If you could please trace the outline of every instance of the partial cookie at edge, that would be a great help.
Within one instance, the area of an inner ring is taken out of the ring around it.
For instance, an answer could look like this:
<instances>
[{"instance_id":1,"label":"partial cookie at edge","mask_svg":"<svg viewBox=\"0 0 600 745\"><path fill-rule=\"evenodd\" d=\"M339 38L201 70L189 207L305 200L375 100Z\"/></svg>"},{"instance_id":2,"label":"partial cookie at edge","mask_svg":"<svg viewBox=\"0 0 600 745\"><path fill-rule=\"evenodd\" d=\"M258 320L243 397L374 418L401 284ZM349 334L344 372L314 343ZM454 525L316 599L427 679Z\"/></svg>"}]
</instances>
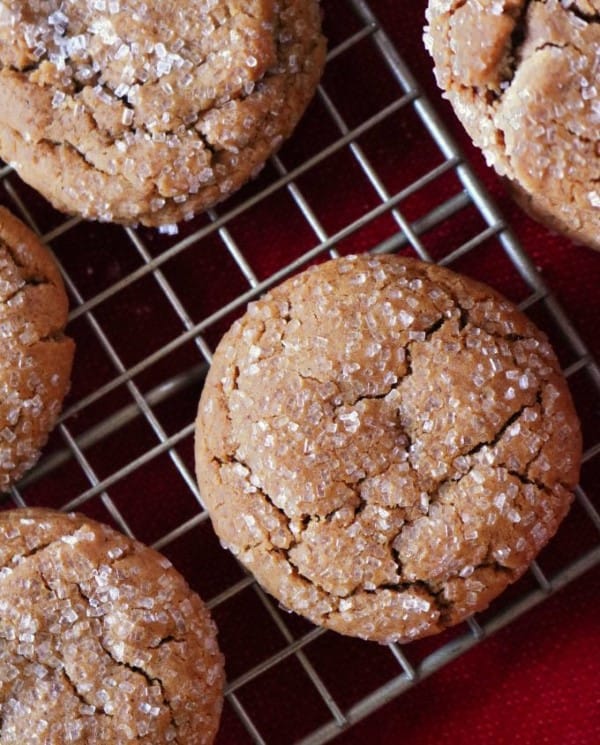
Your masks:
<instances>
[{"instance_id":1,"label":"partial cookie at edge","mask_svg":"<svg viewBox=\"0 0 600 745\"><path fill-rule=\"evenodd\" d=\"M103 743L145 743L159 745L172 742L211 745L217 732L222 704L223 660L217 644L216 629L206 608L165 556L83 515L35 508L0 512L0 696L2 707L0 740L7 745L41 741L53 745L71 742L92 745Z\"/></svg>"},{"instance_id":2,"label":"partial cookie at edge","mask_svg":"<svg viewBox=\"0 0 600 745\"><path fill-rule=\"evenodd\" d=\"M597 141L599 95L596 85L598 75L596 50L600 44L600 25L586 2L561 3L556 0L507 0L502 3L487 1L430 0L427 12L426 44L434 58L436 79L468 133L497 172L513 181L526 196L519 200L533 216L577 241L599 249L600 221L600 160Z\"/></svg>"},{"instance_id":3,"label":"partial cookie at edge","mask_svg":"<svg viewBox=\"0 0 600 745\"><path fill-rule=\"evenodd\" d=\"M136 0L114 3L45 4L51 8L34 10L31 3L4 2L9 21L0 26L0 156L59 209L91 219L170 226L221 201L252 177L295 127L315 91L325 60L325 42L321 33L319 0L250 0L220 0L202 7L197 2L147 3Z\"/></svg>"},{"instance_id":4,"label":"partial cookie at edge","mask_svg":"<svg viewBox=\"0 0 600 745\"><path fill-rule=\"evenodd\" d=\"M36 462L51 430L56 422L69 386L74 350L74 342L63 334L67 320L68 301L58 267L49 251L30 230L6 209L0 208L0 491L5 491Z\"/></svg>"}]
</instances>

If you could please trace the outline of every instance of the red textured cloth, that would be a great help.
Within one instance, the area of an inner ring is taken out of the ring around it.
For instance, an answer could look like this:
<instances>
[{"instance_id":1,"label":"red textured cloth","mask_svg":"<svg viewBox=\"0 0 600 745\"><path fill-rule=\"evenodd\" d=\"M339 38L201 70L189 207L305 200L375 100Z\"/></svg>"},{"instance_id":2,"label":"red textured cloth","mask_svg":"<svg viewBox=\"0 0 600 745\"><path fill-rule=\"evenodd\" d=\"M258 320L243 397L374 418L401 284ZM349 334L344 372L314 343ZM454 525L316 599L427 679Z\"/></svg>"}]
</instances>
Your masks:
<instances>
[{"instance_id":1,"label":"red textured cloth","mask_svg":"<svg viewBox=\"0 0 600 745\"><path fill-rule=\"evenodd\" d=\"M474 743L481 745L594 745L600 741L600 637L598 617L600 583L597 569L485 641L338 738L336 742L357 745L368 742L374 745L454 745L458 743Z\"/></svg>"}]
</instances>

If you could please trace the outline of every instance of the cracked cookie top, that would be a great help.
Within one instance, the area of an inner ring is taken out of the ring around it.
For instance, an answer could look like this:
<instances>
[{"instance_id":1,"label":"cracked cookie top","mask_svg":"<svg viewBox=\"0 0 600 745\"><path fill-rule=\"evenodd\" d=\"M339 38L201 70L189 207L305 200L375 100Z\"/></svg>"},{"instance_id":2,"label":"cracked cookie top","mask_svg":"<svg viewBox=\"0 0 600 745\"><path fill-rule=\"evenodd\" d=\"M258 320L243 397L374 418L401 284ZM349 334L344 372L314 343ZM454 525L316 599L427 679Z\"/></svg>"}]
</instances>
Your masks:
<instances>
[{"instance_id":1,"label":"cracked cookie top","mask_svg":"<svg viewBox=\"0 0 600 745\"><path fill-rule=\"evenodd\" d=\"M433 56L437 80L475 144L482 149L487 160L500 174L508 177L525 207L553 227L596 248L600 248L600 145L597 134L600 120L600 97L598 89L600 33L600 3L586 0L430 0L427 15L426 43Z\"/></svg>"},{"instance_id":2,"label":"cracked cookie top","mask_svg":"<svg viewBox=\"0 0 600 745\"><path fill-rule=\"evenodd\" d=\"M250 307L224 337L216 351L199 404L196 434L196 468L201 491L220 539L284 606L339 632L381 641L406 641L442 630L486 606L507 584L518 578L556 529L568 509L578 476L581 448L579 425L567 386L547 339L520 311L488 287L443 268L398 256L362 256L329 261L284 282Z\"/></svg>"},{"instance_id":3,"label":"cracked cookie top","mask_svg":"<svg viewBox=\"0 0 600 745\"><path fill-rule=\"evenodd\" d=\"M165 0L161 2L137 0L0 0L0 156L61 210L94 219L169 226L217 203L246 182L291 132L314 93L324 62L325 44L320 31L319 0Z\"/></svg>"},{"instance_id":4,"label":"cracked cookie top","mask_svg":"<svg viewBox=\"0 0 600 745\"><path fill-rule=\"evenodd\" d=\"M0 739L2 743L94 744L115 743L173 743L206 745L213 742L222 706L223 661L216 642L216 630L205 606L163 555L85 516L35 508L0 512Z\"/></svg>"},{"instance_id":5,"label":"cracked cookie top","mask_svg":"<svg viewBox=\"0 0 600 745\"><path fill-rule=\"evenodd\" d=\"M75 344L63 332L67 320L68 302L59 270L50 252L29 229L7 210L0 206L0 491L5 491L37 461L40 451L57 420L69 383Z\"/></svg>"}]
</instances>

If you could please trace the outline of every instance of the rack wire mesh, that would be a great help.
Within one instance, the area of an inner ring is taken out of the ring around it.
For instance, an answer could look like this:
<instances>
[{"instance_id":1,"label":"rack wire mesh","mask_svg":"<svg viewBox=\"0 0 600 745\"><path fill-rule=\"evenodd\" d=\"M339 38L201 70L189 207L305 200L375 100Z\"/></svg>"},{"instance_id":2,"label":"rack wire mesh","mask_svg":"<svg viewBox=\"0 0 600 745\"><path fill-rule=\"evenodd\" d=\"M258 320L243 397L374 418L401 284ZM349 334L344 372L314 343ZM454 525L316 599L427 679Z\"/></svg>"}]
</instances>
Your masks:
<instances>
[{"instance_id":1,"label":"rack wire mesh","mask_svg":"<svg viewBox=\"0 0 600 745\"><path fill-rule=\"evenodd\" d=\"M248 302L289 275L322 258L357 251L401 251L462 269L491 282L490 266L501 266L515 300L543 326L557 345L573 389L587 399L600 397L600 371L580 337L464 159L389 37L365 0L348 0L334 5L324 0L327 30L331 40L327 70L315 101L292 141L274 158L260 178L227 203L168 236L148 230L86 224L57 214L20 182L9 166L0 166L2 198L38 232L58 256L72 302L69 329L79 345L72 390L59 425L40 463L9 495L15 506L42 505L82 510L167 553L210 605L217 621L228 670L225 713L218 742L319 745L330 740L600 562L600 517L591 492L579 486L570 530L578 532L577 552L549 549L524 578L486 613L424 644L378 646L339 637L282 612L217 544L194 479L192 459L193 423L198 395L218 338ZM261 701L263 687L277 685L282 710L276 721ZM584 466L599 462L600 445L592 429L586 436ZM285 709L285 700L295 701L301 690L303 714Z\"/></svg>"}]
</instances>

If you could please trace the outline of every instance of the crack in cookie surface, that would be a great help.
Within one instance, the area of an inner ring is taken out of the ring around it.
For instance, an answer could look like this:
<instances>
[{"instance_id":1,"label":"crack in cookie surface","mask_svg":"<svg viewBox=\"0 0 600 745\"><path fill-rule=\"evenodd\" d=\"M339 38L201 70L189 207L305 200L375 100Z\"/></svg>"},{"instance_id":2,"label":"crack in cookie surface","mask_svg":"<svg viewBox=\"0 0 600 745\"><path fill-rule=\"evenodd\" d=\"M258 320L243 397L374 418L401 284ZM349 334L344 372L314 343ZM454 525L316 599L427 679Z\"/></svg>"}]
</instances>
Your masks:
<instances>
[{"instance_id":1,"label":"crack in cookie surface","mask_svg":"<svg viewBox=\"0 0 600 745\"><path fill-rule=\"evenodd\" d=\"M43 722L37 733L58 742L100 743L117 741L125 743L212 742L219 719L223 679L222 660L216 644L216 631L205 608L164 557L113 530L80 516L59 514L48 510L35 509L4 512L0 518L4 565L0 573L0 640L0 701L4 717L0 734L3 743L33 742L40 714Z\"/></svg>"},{"instance_id":2,"label":"crack in cookie surface","mask_svg":"<svg viewBox=\"0 0 600 745\"><path fill-rule=\"evenodd\" d=\"M38 460L40 451L57 419L68 386L74 348L73 342L63 334L67 318L68 303L59 271L47 249L40 243L37 237L4 208L0 208L0 490L4 491Z\"/></svg>"},{"instance_id":3,"label":"crack in cookie surface","mask_svg":"<svg viewBox=\"0 0 600 745\"><path fill-rule=\"evenodd\" d=\"M600 192L597 188L600 171L597 136L598 76L596 50L600 41L597 7L593 3L550 0L509 0L502 3L472 0L459 4L430 0L425 39L434 59L437 81L451 102L458 117L477 146L482 149L488 163L514 183L516 195L535 216L574 237L597 246L600 222Z\"/></svg>"},{"instance_id":4,"label":"crack in cookie surface","mask_svg":"<svg viewBox=\"0 0 600 745\"><path fill-rule=\"evenodd\" d=\"M6 162L16 162L19 173L61 209L97 219L154 225L174 223L216 203L247 181L290 134L314 93L324 63L325 49L317 0L302 3L292 0L274 3L270 0L199 2L85 1L73 3L4 0L0 38L0 103L7 103L0 115L0 153ZM49 189L49 172L58 176Z\"/></svg>"},{"instance_id":5,"label":"crack in cookie surface","mask_svg":"<svg viewBox=\"0 0 600 745\"><path fill-rule=\"evenodd\" d=\"M487 288L443 269L400 258L362 256L338 260L307 271L250 305L245 316L232 327L217 349L199 405L196 454L199 484L219 537L284 605L339 630L378 639L410 639L459 620L487 602L521 572L558 524L572 498L562 484L575 486L580 444L576 417L555 357L543 335L518 310ZM444 609L424 591L428 583L436 587Z\"/></svg>"}]
</instances>

